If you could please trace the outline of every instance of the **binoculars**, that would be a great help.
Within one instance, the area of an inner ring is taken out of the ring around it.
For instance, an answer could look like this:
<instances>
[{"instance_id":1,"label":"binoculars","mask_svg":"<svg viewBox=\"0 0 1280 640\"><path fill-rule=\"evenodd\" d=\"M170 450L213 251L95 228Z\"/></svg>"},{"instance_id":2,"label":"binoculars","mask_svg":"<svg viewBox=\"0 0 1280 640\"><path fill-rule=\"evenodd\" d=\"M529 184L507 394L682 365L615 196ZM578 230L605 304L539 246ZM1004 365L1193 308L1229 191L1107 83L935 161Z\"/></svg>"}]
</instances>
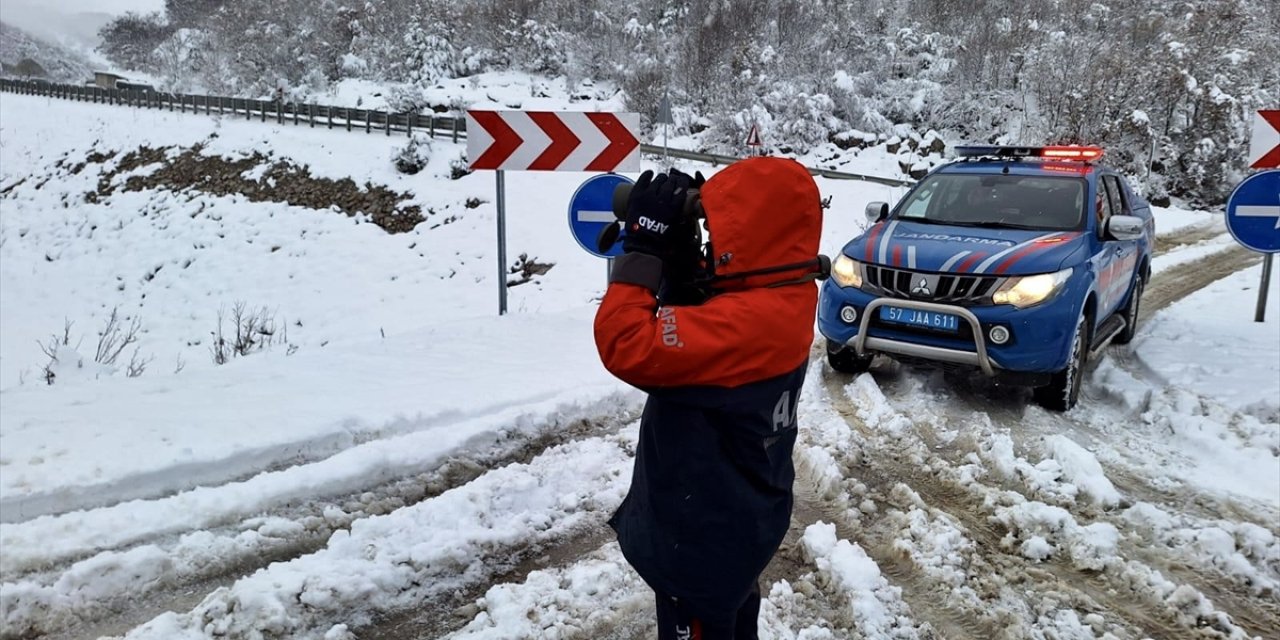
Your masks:
<instances>
[{"instance_id":1,"label":"binoculars","mask_svg":"<svg viewBox=\"0 0 1280 640\"><path fill-rule=\"evenodd\" d=\"M632 183L621 183L615 189L612 196L612 210L616 220L602 229L597 239L597 248L602 253L607 253L617 242L621 234L628 212L628 204L633 187ZM690 221L705 218L705 214L700 197L700 190L695 187L685 189L681 211L681 220Z\"/></svg>"}]
</instances>

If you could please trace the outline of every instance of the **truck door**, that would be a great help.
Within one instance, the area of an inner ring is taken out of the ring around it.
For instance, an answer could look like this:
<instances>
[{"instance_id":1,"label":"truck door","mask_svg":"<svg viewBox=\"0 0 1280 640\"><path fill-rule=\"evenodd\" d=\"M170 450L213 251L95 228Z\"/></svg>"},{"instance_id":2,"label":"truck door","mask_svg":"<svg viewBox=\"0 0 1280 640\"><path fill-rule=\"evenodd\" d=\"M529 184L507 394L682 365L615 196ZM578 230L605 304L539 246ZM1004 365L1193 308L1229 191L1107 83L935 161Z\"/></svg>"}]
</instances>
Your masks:
<instances>
[{"instance_id":1,"label":"truck door","mask_svg":"<svg viewBox=\"0 0 1280 640\"><path fill-rule=\"evenodd\" d=\"M1137 241L1120 241L1107 239L1106 243L1113 246L1114 255L1111 267L1112 272L1109 290L1108 315L1124 302L1124 298L1133 280L1133 275L1137 265L1138 250ZM1117 175L1104 175L1103 180L1110 210L1113 215L1133 215L1125 193Z\"/></svg>"},{"instance_id":2,"label":"truck door","mask_svg":"<svg viewBox=\"0 0 1280 640\"><path fill-rule=\"evenodd\" d=\"M1096 236L1095 240L1099 248L1094 257L1097 276L1097 285L1096 289L1098 300L1096 323L1100 323L1110 315L1116 303L1112 289L1117 253L1117 243L1109 240L1106 230L1109 220L1113 213L1111 201L1106 188L1105 176L1100 176L1096 184L1095 207L1096 226L1095 231Z\"/></svg>"}]
</instances>

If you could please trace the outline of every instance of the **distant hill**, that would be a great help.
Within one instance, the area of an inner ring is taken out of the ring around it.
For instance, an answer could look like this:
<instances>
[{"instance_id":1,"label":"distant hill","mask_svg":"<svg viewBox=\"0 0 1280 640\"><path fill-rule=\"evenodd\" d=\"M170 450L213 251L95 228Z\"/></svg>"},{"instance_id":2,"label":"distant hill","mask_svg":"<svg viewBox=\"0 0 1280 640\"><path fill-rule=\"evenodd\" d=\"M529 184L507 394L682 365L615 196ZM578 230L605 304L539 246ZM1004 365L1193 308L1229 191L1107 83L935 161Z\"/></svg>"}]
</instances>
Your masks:
<instances>
[{"instance_id":1,"label":"distant hill","mask_svg":"<svg viewBox=\"0 0 1280 640\"><path fill-rule=\"evenodd\" d=\"M76 51L91 51L100 45L99 30L114 18L112 13L101 10L111 4L109 0L63 0L59 2L51 2L47 0L4 0L0 9L0 21L23 30L39 39L66 46ZM74 7L96 6L100 8L83 11ZM131 0L135 2L156 0Z\"/></svg>"},{"instance_id":2,"label":"distant hill","mask_svg":"<svg viewBox=\"0 0 1280 640\"><path fill-rule=\"evenodd\" d=\"M67 48L35 37L27 32L0 21L0 60L4 65L6 75L13 73L11 69L24 59L32 59L45 71L45 79L56 82L79 83L92 78L93 66L85 57Z\"/></svg>"}]
</instances>

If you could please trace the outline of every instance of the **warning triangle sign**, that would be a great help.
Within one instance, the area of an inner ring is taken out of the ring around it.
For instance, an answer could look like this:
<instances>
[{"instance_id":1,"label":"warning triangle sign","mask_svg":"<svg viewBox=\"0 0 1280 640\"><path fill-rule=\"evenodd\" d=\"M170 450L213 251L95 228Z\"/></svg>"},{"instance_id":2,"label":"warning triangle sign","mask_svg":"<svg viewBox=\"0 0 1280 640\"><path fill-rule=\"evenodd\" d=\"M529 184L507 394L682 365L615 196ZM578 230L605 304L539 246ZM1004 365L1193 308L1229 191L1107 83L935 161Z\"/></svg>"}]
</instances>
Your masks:
<instances>
[{"instance_id":1,"label":"warning triangle sign","mask_svg":"<svg viewBox=\"0 0 1280 640\"><path fill-rule=\"evenodd\" d=\"M762 146L762 139L757 124L753 123L746 140L746 146L757 147Z\"/></svg>"}]
</instances>

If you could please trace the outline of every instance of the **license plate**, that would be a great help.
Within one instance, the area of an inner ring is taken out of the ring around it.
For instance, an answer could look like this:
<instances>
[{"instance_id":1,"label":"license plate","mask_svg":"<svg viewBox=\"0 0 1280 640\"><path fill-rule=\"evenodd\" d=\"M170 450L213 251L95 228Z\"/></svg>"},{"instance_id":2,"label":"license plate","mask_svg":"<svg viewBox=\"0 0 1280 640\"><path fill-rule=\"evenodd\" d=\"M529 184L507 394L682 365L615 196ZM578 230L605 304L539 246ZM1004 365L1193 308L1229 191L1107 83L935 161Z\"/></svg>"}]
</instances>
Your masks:
<instances>
[{"instance_id":1,"label":"license plate","mask_svg":"<svg viewBox=\"0 0 1280 640\"><path fill-rule=\"evenodd\" d=\"M879 310L881 319L888 322L943 331L955 332L959 330L959 316L936 312L887 306L882 306Z\"/></svg>"}]
</instances>

